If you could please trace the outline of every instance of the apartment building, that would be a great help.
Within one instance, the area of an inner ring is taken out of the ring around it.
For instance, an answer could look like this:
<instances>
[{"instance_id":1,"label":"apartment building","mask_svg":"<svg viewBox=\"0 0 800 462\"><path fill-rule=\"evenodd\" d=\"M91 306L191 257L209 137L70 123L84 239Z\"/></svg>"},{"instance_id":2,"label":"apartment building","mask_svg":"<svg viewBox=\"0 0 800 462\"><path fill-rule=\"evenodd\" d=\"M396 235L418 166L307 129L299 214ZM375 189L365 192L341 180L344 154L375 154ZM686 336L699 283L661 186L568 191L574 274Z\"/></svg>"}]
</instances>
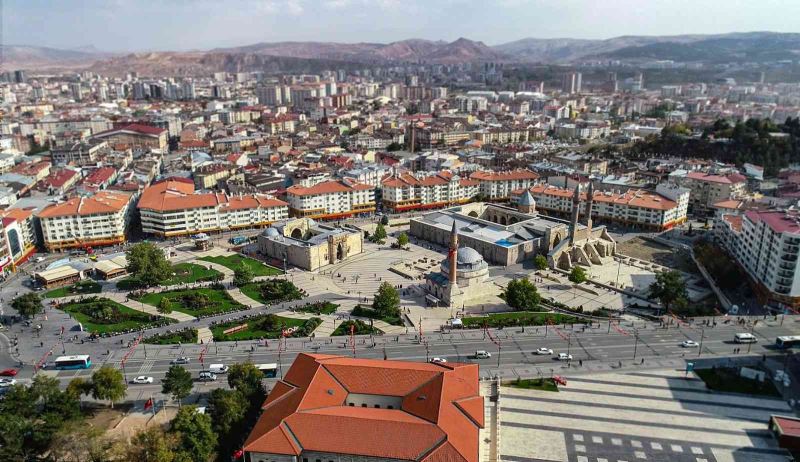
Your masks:
<instances>
[{"instance_id":1,"label":"apartment building","mask_svg":"<svg viewBox=\"0 0 800 462\"><path fill-rule=\"evenodd\" d=\"M688 190L675 190L671 192L665 187L661 191L672 195L675 200L659 193L648 192L643 190L629 190L623 193L616 193L609 191L595 191L592 196L592 217L600 222L614 222L632 226L660 231L669 229L686 221L686 214L689 197ZM545 184L539 184L528 189L535 200L535 208L556 215L568 216L572 209L573 190ZM584 211L588 193L584 192L580 194L581 206L580 211ZM512 203L517 203L524 190L513 192Z\"/></svg>"},{"instance_id":2,"label":"apartment building","mask_svg":"<svg viewBox=\"0 0 800 462\"><path fill-rule=\"evenodd\" d=\"M715 218L714 227L716 241L734 258L756 283L756 292L761 301L780 310L796 311L800 306L800 273L797 269L797 262L800 251L800 214L795 210L748 210L738 214L721 214Z\"/></svg>"},{"instance_id":3,"label":"apartment building","mask_svg":"<svg viewBox=\"0 0 800 462\"><path fill-rule=\"evenodd\" d=\"M523 169L518 170L502 171L481 171L473 172L469 178L479 182L479 192L483 198L494 201L502 201L509 200L513 191L521 189L529 189L538 180L539 175L529 170Z\"/></svg>"},{"instance_id":4,"label":"apartment building","mask_svg":"<svg viewBox=\"0 0 800 462\"><path fill-rule=\"evenodd\" d=\"M0 212L0 217L2 221L2 226L8 253L14 265L18 265L26 261L36 250L37 241L34 223L34 211L31 207L26 209L20 208L10 208Z\"/></svg>"},{"instance_id":5,"label":"apartment building","mask_svg":"<svg viewBox=\"0 0 800 462\"><path fill-rule=\"evenodd\" d=\"M394 174L384 179L381 184L382 190L382 203L385 208L395 212L436 208L465 203L478 196L480 182L467 178L463 178L448 171L444 171L433 175L426 174L414 175L410 173Z\"/></svg>"},{"instance_id":6,"label":"apartment building","mask_svg":"<svg viewBox=\"0 0 800 462\"><path fill-rule=\"evenodd\" d=\"M272 223L288 217L287 203L268 195L254 194L231 196L221 193L210 193L196 194L194 184L188 181L166 180L146 188L143 192L138 204L143 232L166 237L192 234L202 232L214 232L267 226Z\"/></svg>"},{"instance_id":7,"label":"apartment building","mask_svg":"<svg viewBox=\"0 0 800 462\"><path fill-rule=\"evenodd\" d=\"M261 416L243 445L246 460L253 462L350 461L354 462L381 461L404 462L479 462L489 450L481 429L490 424L485 422L484 397L480 394L478 365L474 364L450 363L443 365L419 362L360 359L331 355L301 353L280 381L275 385L264 403Z\"/></svg>"},{"instance_id":8,"label":"apartment building","mask_svg":"<svg viewBox=\"0 0 800 462\"><path fill-rule=\"evenodd\" d=\"M701 172L689 172L685 177L676 179L683 186L690 189L690 201L689 205L692 212L698 215L706 215L714 212L714 204L729 199L737 198L743 196L746 192L747 178L737 173L725 175L712 174Z\"/></svg>"},{"instance_id":9,"label":"apartment building","mask_svg":"<svg viewBox=\"0 0 800 462\"><path fill-rule=\"evenodd\" d=\"M126 241L126 232L130 217L130 208L133 197L130 193L102 191L90 197L75 197L63 202L52 205L43 210L38 214L45 246L49 251L54 251L71 248L103 246L119 244Z\"/></svg>"},{"instance_id":10,"label":"apartment building","mask_svg":"<svg viewBox=\"0 0 800 462\"><path fill-rule=\"evenodd\" d=\"M95 140L91 142L79 142L59 147L52 148L50 151L52 160L55 165L62 165L73 164L79 166L96 164L101 153L108 149L108 145L107 141Z\"/></svg>"},{"instance_id":11,"label":"apartment building","mask_svg":"<svg viewBox=\"0 0 800 462\"><path fill-rule=\"evenodd\" d=\"M289 214L294 217L306 217L318 219L335 219L348 217L361 214L374 212L376 208L375 190L374 186L342 180L343 181L326 181L307 187L296 185L289 187L286 191L286 198L289 205Z\"/></svg>"}]
</instances>

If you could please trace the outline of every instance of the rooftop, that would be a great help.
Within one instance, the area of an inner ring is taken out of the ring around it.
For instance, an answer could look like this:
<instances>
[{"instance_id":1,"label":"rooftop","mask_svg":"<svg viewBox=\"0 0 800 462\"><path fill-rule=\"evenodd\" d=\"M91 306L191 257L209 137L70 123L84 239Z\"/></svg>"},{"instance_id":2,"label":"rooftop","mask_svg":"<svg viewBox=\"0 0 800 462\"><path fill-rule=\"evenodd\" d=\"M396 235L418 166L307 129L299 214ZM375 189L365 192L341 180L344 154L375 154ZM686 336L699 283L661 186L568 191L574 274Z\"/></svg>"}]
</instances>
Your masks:
<instances>
[{"instance_id":1,"label":"rooftop","mask_svg":"<svg viewBox=\"0 0 800 462\"><path fill-rule=\"evenodd\" d=\"M102 191L90 197L74 197L65 202L53 205L45 209L37 215L41 218L49 218L67 216L85 216L99 214L105 214L116 213L122 210L130 202L131 196L129 193Z\"/></svg>"}]
</instances>

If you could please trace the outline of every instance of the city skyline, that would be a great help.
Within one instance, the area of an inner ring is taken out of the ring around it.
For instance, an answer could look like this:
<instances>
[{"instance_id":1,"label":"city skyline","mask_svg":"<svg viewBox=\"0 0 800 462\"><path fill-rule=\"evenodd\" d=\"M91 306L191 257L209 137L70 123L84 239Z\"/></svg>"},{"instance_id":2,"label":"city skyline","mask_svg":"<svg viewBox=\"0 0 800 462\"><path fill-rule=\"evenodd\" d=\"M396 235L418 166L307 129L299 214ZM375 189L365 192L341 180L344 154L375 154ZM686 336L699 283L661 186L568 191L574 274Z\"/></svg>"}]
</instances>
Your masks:
<instances>
[{"instance_id":1,"label":"city skyline","mask_svg":"<svg viewBox=\"0 0 800 462\"><path fill-rule=\"evenodd\" d=\"M90 47L109 52L200 50L247 45L260 42L302 41L387 43L414 38L451 41L463 36L493 46L529 37L542 38L602 39L628 35L674 35L761 31L794 32L799 31L789 18L800 16L800 5L771 0L760 2L704 0L699 2L682 1L647 5L628 0L614 0L601 9L592 8L591 2L580 0L554 5L540 0L501 0L488 4L463 0L444 0L429 4L421 1L303 0L239 1L236 8L220 8L218 3L204 0L172 2L164 5L148 0L133 2L104 2L93 0L75 4L42 0L24 1L10 0L3 4L3 44L39 46L63 49ZM686 15L687 11L715 12L714 22L705 15ZM771 14L778 6L784 14ZM137 14L146 20L136 21ZM296 27L299 20L305 27Z\"/></svg>"}]
</instances>

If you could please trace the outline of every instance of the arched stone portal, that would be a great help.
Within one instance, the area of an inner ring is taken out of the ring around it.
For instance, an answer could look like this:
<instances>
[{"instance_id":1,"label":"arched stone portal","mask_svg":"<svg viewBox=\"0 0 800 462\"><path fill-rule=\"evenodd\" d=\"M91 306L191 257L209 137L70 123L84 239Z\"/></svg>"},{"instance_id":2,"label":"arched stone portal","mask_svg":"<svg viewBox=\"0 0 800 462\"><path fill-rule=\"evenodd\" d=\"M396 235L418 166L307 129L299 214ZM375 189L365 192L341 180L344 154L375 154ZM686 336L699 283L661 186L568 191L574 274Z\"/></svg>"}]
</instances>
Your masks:
<instances>
[{"instance_id":1,"label":"arched stone portal","mask_svg":"<svg viewBox=\"0 0 800 462\"><path fill-rule=\"evenodd\" d=\"M337 247L336 259L340 261L344 259L346 255L346 251L343 242L340 242Z\"/></svg>"},{"instance_id":2,"label":"arched stone portal","mask_svg":"<svg viewBox=\"0 0 800 462\"><path fill-rule=\"evenodd\" d=\"M301 240L303 237L303 233L301 229L300 228L296 228L291 232L291 236L294 240L295 239Z\"/></svg>"},{"instance_id":3,"label":"arched stone portal","mask_svg":"<svg viewBox=\"0 0 800 462\"><path fill-rule=\"evenodd\" d=\"M479 215L478 214L476 211L473 211L469 212L468 216L476 218L478 218Z\"/></svg>"},{"instance_id":4,"label":"arched stone portal","mask_svg":"<svg viewBox=\"0 0 800 462\"><path fill-rule=\"evenodd\" d=\"M500 224L505 225L503 226L507 225L507 221L505 216L502 216L500 220Z\"/></svg>"},{"instance_id":5,"label":"arched stone portal","mask_svg":"<svg viewBox=\"0 0 800 462\"><path fill-rule=\"evenodd\" d=\"M519 220L518 221L517 217L511 217L509 221L509 224L514 224L518 222Z\"/></svg>"}]
</instances>

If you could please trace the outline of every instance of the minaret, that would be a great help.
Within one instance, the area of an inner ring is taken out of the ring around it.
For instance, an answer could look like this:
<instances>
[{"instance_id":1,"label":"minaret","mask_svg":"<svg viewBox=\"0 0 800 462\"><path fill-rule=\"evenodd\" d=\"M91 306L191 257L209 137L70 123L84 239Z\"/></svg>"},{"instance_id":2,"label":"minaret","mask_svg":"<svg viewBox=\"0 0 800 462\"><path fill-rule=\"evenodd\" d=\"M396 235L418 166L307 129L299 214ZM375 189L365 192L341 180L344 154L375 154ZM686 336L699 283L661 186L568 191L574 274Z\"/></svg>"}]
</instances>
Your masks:
<instances>
[{"instance_id":1,"label":"minaret","mask_svg":"<svg viewBox=\"0 0 800 462\"><path fill-rule=\"evenodd\" d=\"M449 264L449 279L450 285L456 284L457 278L457 261L458 239L458 234L456 226L456 222L454 219L453 223L450 236L450 244L448 256Z\"/></svg>"},{"instance_id":2,"label":"minaret","mask_svg":"<svg viewBox=\"0 0 800 462\"><path fill-rule=\"evenodd\" d=\"M593 183L590 181L588 190L587 195L587 199L585 211L587 227L587 232L586 236L587 240L591 238L592 224L592 219L591 217L593 201Z\"/></svg>"},{"instance_id":3,"label":"minaret","mask_svg":"<svg viewBox=\"0 0 800 462\"><path fill-rule=\"evenodd\" d=\"M579 193L579 183L575 188L572 201L572 216L570 225L569 236L569 240L570 246L574 245L575 238L575 234L577 229L579 214L579 200L580 202Z\"/></svg>"}]
</instances>

